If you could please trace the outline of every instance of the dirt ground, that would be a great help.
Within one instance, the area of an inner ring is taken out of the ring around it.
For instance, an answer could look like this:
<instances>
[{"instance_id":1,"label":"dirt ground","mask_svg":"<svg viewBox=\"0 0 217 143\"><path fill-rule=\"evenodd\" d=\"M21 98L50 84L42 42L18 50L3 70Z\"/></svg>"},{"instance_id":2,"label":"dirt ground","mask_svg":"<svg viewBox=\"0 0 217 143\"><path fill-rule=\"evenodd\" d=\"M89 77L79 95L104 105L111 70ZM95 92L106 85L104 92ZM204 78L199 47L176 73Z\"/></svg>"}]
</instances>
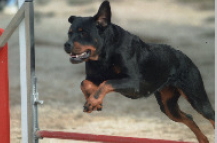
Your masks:
<instances>
[{"instance_id":1,"label":"dirt ground","mask_svg":"<svg viewBox=\"0 0 217 143\"><path fill-rule=\"evenodd\" d=\"M70 64L68 55L63 51L63 45L67 38L67 30L69 26L67 19L70 15L92 16L96 13L102 0L66 0L62 1L58 0L35 0L35 31L36 53L36 73L38 80L38 90L40 97L45 103L39 109L39 124L41 129L60 130L76 132L99 134L128 136L183 141L197 142L193 133L185 125L173 122L166 117L160 110L154 96L137 100L133 100L123 97L117 93L108 94L104 100L104 107L102 112L96 112L89 114L82 112L83 108L84 99L79 87L81 82L85 77L84 68L84 64L74 65ZM215 70L214 66L215 56L214 41L215 31L214 20L215 22L214 7L214 1L192 0L188 1L182 0L118 0L120 1L110 0L113 14L112 21L118 25L139 36L146 42L152 42L168 44L186 53L195 63L200 69L209 98L213 106L215 105L214 98L215 100L214 76ZM20 111L19 52L18 29L13 35L9 41L10 90L11 120L11 143L21 143ZM179 103L182 110L193 115L194 119L197 123L203 132L209 138L210 143L214 143L214 131L210 123L199 114L193 110L189 103L185 99L181 98ZM13 16L0 13L0 27L5 28ZM44 139L40 143L70 143L75 141Z\"/></svg>"}]
</instances>

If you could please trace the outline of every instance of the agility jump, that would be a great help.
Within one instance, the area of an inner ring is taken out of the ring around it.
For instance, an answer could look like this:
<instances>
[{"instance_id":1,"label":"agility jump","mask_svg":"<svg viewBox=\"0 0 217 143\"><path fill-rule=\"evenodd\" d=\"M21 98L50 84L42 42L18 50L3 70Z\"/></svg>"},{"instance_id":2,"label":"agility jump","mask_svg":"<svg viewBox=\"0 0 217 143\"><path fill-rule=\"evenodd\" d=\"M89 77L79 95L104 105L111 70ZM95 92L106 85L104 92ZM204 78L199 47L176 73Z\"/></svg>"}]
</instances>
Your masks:
<instances>
[{"instance_id":1,"label":"agility jump","mask_svg":"<svg viewBox=\"0 0 217 143\"><path fill-rule=\"evenodd\" d=\"M20 69L21 91L21 109L22 139L22 143L38 143L40 139L45 138L51 138L68 139L84 141L90 141L110 143L183 143L183 142L154 139L127 137L116 136L98 135L79 133L52 131L40 130L38 123L38 105L43 104L43 102L38 98L37 87L37 82L35 72L35 58L34 35L34 11L33 0L19 0L20 9L14 17L4 32L1 28L0 35L2 32L2 36L0 36L0 92L1 97L0 102L0 106L2 110L0 113L0 124L1 128L0 133L0 140L6 143L10 143L10 127L9 104L8 71L8 63L7 42L10 37L15 29L19 26L20 32Z\"/></svg>"}]
</instances>

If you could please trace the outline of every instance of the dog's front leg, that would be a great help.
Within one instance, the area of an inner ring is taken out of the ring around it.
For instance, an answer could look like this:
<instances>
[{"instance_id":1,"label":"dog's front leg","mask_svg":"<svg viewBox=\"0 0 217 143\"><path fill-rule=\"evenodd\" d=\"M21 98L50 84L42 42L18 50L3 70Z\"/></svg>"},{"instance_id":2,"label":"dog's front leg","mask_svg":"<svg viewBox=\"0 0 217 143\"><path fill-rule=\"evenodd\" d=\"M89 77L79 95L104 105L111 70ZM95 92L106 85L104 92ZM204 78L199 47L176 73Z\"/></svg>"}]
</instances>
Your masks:
<instances>
[{"instance_id":1,"label":"dog's front leg","mask_svg":"<svg viewBox=\"0 0 217 143\"><path fill-rule=\"evenodd\" d=\"M88 108L87 110L86 105L88 101L88 99L90 96L91 95L97 91L98 87L97 85L92 82L88 80L85 80L81 82L81 89L83 93L86 100L85 104L84 105L84 112L88 112ZM97 106L97 110L100 111L102 110L102 104L100 104Z\"/></svg>"},{"instance_id":2,"label":"dog's front leg","mask_svg":"<svg viewBox=\"0 0 217 143\"><path fill-rule=\"evenodd\" d=\"M100 110L102 109L102 105L103 99L107 93L112 92L113 90L113 89L112 85L106 83L106 81L105 81L102 83L97 87L96 85L94 88L87 88L91 90L88 90L92 92L93 93L89 94L84 95L86 96L87 101L84 106L84 112L86 112L90 113L95 110L101 111ZM82 90L84 94L86 93L84 92L88 93L87 92ZM87 81L84 82L88 83ZM93 86L92 84L91 87ZM97 89L95 90L92 89Z\"/></svg>"},{"instance_id":3,"label":"dog's front leg","mask_svg":"<svg viewBox=\"0 0 217 143\"><path fill-rule=\"evenodd\" d=\"M82 91L84 95L86 100L89 98L92 93L96 92L96 91L98 88L98 86L92 82L88 80L85 80L81 82L81 86L80 86Z\"/></svg>"},{"instance_id":4,"label":"dog's front leg","mask_svg":"<svg viewBox=\"0 0 217 143\"><path fill-rule=\"evenodd\" d=\"M91 94L87 100L87 101L84 106L84 112L86 112L90 113L93 111L98 109L102 104L104 98L106 94L110 92L115 91L128 94L132 94L132 99L133 97L133 96L137 96L137 93L139 93L139 81L137 80L130 79L127 78L125 79L111 80L105 81L99 85L96 91Z\"/></svg>"}]
</instances>

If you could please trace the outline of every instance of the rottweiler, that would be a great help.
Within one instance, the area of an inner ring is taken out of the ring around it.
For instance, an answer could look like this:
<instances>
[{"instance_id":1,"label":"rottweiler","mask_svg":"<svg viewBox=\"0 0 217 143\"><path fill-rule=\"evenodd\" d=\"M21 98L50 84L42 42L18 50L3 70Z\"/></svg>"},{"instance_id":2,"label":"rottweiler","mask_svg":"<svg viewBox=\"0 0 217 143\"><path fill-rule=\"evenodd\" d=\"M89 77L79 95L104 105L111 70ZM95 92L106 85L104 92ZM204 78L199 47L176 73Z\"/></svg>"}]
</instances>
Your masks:
<instances>
[{"instance_id":1,"label":"rottweiler","mask_svg":"<svg viewBox=\"0 0 217 143\"><path fill-rule=\"evenodd\" d=\"M119 26L111 23L111 8L108 1L104 1L100 6L98 12L92 17L69 16L68 20L71 24L71 25L68 31L68 40L64 45L64 49L70 56L70 60L72 64L77 64L85 61L86 79L81 82L81 89L86 99L86 103L84 105L84 112L90 113L95 110L101 111L103 99L108 92L117 92L131 99L137 99L143 97L147 97L154 94L160 107L161 111L167 115L172 120L183 123L189 127L194 133L200 143L208 143L208 139L201 131L193 120L192 116L181 111L177 103L180 96L184 96L189 101L193 108L209 120L214 128L215 120L215 113L208 99L199 70L195 65L190 58L180 51L175 49L168 45L143 42L139 37L130 33Z\"/></svg>"}]
</instances>

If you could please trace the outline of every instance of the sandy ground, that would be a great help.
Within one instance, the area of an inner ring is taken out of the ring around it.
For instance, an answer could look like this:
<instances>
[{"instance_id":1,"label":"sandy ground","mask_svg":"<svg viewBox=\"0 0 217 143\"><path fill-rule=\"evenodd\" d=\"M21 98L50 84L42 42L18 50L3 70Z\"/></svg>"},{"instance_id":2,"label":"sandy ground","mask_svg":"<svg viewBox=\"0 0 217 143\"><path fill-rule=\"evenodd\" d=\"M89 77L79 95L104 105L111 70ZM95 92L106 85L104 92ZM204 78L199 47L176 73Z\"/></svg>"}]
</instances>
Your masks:
<instances>
[{"instance_id":1,"label":"sandy ground","mask_svg":"<svg viewBox=\"0 0 217 143\"><path fill-rule=\"evenodd\" d=\"M82 112L83 108L84 99L79 87L81 81L85 78L84 69L84 64L76 65L71 65L63 49L63 44L67 38L67 30L69 26L67 18L71 15L91 16L95 14L101 1L97 0L86 1L70 0L61 1L57 0L40 0L35 2L35 30L36 52L36 73L38 80L38 90L40 95L40 99L46 103L39 108L39 123L41 129L61 130L86 133L129 136L184 141L197 142L195 136L187 127L182 124L176 123L170 120L159 110L159 106L153 96L146 99L133 100L123 97L117 93L112 93L106 96L104 103L104 107L102 112L96 112L88 114ZM165 43L171 45L175 48L181 50L189 56L200 69L209 98L214 108L214 60L215 56L214 51L214 39L215 33L214 28L214 7L212 2L206 1L185 3L184 1L168 0L142 0L121 0L119 1L111 0L112 12L113 14L112 21L117 24L123 27L132 33L139 35L144 41L149 42ZM19 90L20 86L19 79L19 58L18 31L16 31L9 41L10 87L11 121L11 143L21 143L20 114L20 95ZM210 143L214 143L214 131L210 123L192 109L188 102L181 98L179 103L182 110L193 115L194 119L205 134L209 138ZM0 27L5 28L12 16L0 13ZM57 140L51 139L43 139L40 143L67 143L76 141Z\"/></svg>"}]
</instances>

